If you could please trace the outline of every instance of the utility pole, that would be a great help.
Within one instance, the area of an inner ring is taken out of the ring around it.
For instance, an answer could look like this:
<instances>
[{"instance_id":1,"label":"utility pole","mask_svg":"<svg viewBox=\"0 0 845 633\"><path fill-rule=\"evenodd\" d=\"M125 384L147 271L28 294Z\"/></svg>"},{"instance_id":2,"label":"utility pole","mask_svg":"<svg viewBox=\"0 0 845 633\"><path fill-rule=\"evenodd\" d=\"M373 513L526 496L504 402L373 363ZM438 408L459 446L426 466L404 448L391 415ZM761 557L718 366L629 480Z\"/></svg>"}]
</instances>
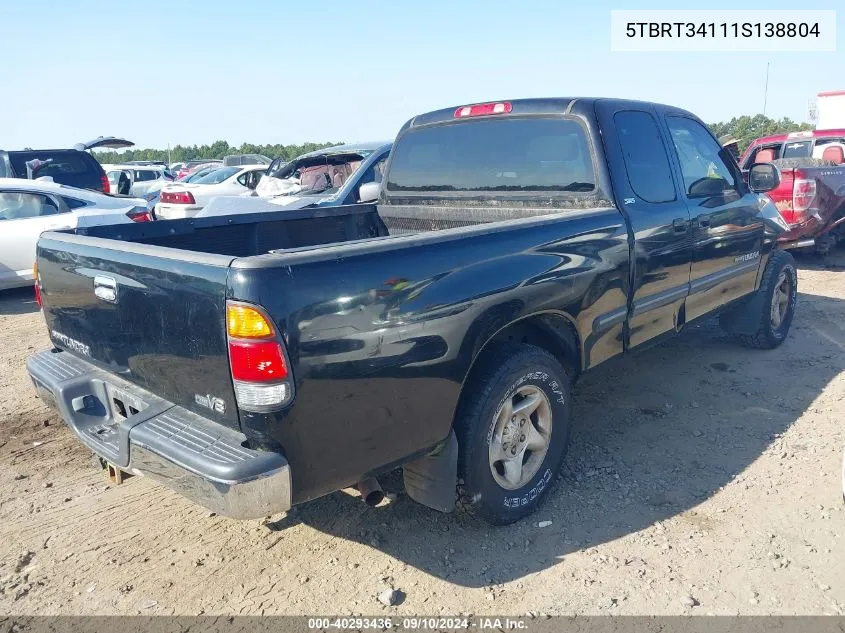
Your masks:
<instances>
[{"instance_id":1,"label":"utility pole","mask_svg":"<svg viewBox=\"0 0 845 633\"><path fill-rule=\"evenodd\" d=\"M168 167L171 163L172 165L171 154L170 146L169 142L167 146L168 158Z\"/></svg>"},{"instance_id":2,"label":"utility pole","mask_svg":"<svg viewBox=\"0 0 845 633\"><path fill-rule=\"evenodd\" d=\"M770 62L767 62L766 71L765 83L764 94L764 98L763 115L766 116L767 102L767 94L768 90L769 74Z\"/></svg>"}]
</instances>

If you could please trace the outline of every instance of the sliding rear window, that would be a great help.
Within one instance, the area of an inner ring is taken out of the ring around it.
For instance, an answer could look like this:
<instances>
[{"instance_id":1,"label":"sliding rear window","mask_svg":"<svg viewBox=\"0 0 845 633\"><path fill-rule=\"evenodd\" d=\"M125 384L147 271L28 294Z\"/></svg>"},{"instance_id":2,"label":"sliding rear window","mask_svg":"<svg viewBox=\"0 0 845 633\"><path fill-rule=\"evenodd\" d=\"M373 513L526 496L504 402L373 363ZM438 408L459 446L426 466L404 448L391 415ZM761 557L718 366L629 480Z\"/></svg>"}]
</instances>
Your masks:
<instances>
[{"instance_id":1,"label":"sliding rear window","mask_svg":"<svg viewBox=\"0 0 845 633\"><path fill-rule=\"evenodd\" d=\"M397 194L461 193L528 192L593 192L597 185L590 148L584 128L576 120L559 118L522 118L508 117L469 120L443 125L412 128L397 143L388 176L387 192Z\"/></svg>"}]
</instances>

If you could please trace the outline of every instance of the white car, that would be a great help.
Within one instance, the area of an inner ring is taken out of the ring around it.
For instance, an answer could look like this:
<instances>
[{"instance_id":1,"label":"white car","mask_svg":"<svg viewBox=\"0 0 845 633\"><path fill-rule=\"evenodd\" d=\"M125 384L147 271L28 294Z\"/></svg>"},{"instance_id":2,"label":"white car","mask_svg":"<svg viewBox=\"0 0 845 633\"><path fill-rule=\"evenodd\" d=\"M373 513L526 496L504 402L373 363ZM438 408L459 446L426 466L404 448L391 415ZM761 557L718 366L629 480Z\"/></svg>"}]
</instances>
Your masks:
<instances>
[{"instance_id":1,"label":"white car","mask_svg":"<svg viewBox=\"0 0 845 633\"><path fill-rule=\"evenodd\" d=\"M211 199L218 196L235 196L254 190L263 175L267 171L268 165L240 166L222 167L192 182L174 182L161 187L160 200L155 209L157 219L182 219L196 216Z\"/></svg>"},{"instance_id":2,"label":"white car","mask_svg":"<svg viewBox=\"0 0 845 633\"><path fill-rule=\"evenodd\" d=\"M56 183L48 178L29 180L14 178L0 178L0 290L33 284L33 266L37 241L42 231L67 229L108 224L130 223L134 221L148 221L152 219L143 199L115 197L90 190L77 189Z\"/></svg>"},{"instance_id":3,"label":"white car","mask_svg":"<svg viewBox=\"0 0 845 633\"><path fill-rule=\"evenodd\" d=\"M145 197L149 193L159 191L163 185L174 180L166 172L166 168L159 166L117 165L109 165L106 171L110 188L110 193L120 195L127 195L133 197ZM125 180L121 182L120 175L125 175Z\"/></svg>"}]
</instances>

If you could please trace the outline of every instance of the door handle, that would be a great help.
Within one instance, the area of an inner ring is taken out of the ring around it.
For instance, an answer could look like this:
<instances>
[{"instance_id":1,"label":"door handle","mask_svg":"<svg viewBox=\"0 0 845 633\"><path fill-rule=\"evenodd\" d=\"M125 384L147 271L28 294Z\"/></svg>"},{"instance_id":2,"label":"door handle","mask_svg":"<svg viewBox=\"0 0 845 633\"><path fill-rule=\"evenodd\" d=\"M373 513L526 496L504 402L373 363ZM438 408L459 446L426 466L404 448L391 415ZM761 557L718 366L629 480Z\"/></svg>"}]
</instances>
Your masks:
<instances>
[{"instance_id":1,"label":"door handle","mask_svg":"<svg viewBox=\"0 0 845 633\"><path fill-rule=\"evenodd\" d=\"M708 215L702 215L697 217L697 221L698 225L703 228L707 228L710 227L711 221L711 217Z\"/></svg>"},{"instance_id":2,"label":"door handle","mask_svg":"<svg viewBox=\"0 0 845 633\"><path fill-rule=\"evenodd\" d=\"M673 228L676 233L686 233L688 229L689 220L682 218L675 218L672 223Z\"/></svg>"}]
</instances>

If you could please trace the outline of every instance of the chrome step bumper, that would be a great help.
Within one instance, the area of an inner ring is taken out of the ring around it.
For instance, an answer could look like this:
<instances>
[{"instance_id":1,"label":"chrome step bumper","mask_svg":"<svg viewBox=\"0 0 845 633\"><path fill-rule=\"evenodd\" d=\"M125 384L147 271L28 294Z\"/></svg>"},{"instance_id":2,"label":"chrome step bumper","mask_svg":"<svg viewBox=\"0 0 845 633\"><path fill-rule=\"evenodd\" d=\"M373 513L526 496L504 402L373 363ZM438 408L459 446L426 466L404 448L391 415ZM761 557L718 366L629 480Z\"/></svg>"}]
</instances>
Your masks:
<instances>
[{"instance_id":1,"label":"chrome step bumper","mask_svg":"<svg viewBox=\"0 0 845 633\"><path fill-rule=\"evenodd\" d=\"M291 508L291 477L288 462L281 453L246 449L246 436L172 403L66 352L47 351L28 357L27 367L39 396L56 408L83 444L105 460L128 472L148 476L168 486L194 502L222 515L240 519L260 518Z\"/></svg>"}]
</instances>

